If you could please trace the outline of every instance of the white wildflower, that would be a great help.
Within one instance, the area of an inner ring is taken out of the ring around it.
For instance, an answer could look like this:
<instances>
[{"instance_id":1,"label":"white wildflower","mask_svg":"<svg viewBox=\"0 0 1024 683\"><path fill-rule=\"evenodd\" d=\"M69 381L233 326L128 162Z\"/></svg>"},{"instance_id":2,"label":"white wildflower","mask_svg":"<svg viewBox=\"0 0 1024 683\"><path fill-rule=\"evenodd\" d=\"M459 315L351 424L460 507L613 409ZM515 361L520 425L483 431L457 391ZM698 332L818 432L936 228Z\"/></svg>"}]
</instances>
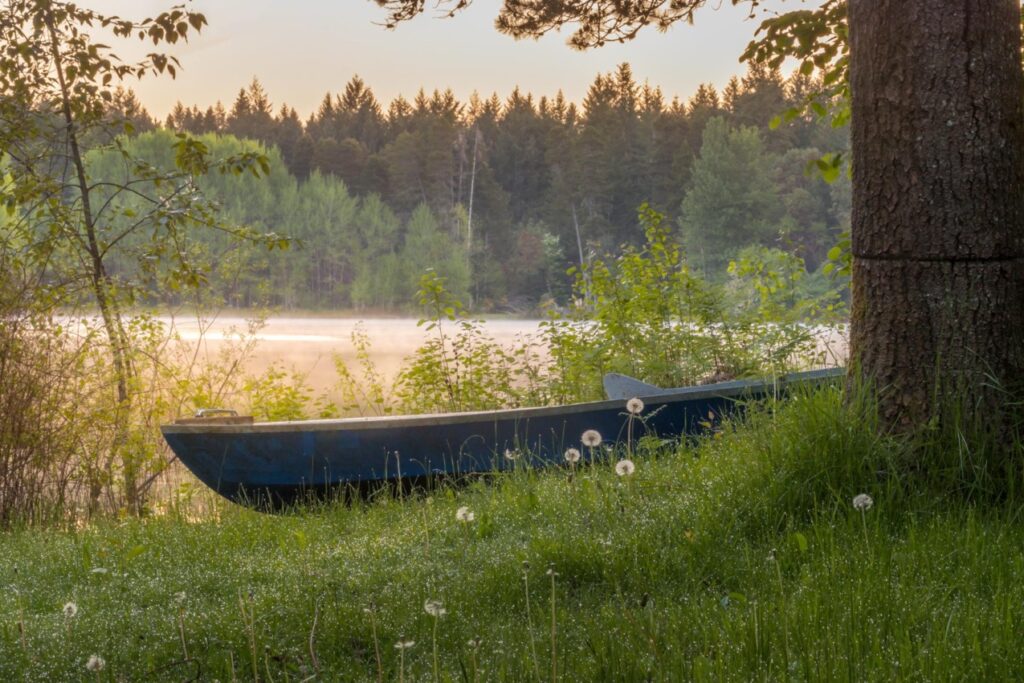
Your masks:
<instances>
[{"instance_id":1,"label":"white wildflower","mask_svg":"<svg viewBox=\"0 0 1024 683\"><path fill-rule=\"evenodd\" d=\"M415 641L411 640L398 640L394 645L395 649L402 650L409 649L415 645Z\"/></svg>"},{"instance_id":2,"label":"white wildflower","mask_svg":"<svg viewBox=\"0 0 1024 683\"><path fill-rule=\"evenodd\" d=\"M445 616L447 612L440 601L432 600L427 599L424 603L424 609L426 613L433 617L438 618Z\"/></svg>"},{"instance_id":3,"label":"white wildflower","mask_svg":"<svg viewBox=\"0 0 1024 683\"><path fill-rule=\"evenodd\" d=\"M629 413L633 415L639 415L644 409L644 404L642 400L636 396L627 401L626 408Z\"/></svg>"},{"instance_id":4,"label":"white wildflower","mask_svg":"<svg viewBox=\"0 0 1024 683\"><path fill-rule=\"evenodd\" d=\"M78 608L76 603L72 602L69 602L64 605L62 610L65 617L70 619L75 617L78 612Z\"/></svg>"},{"instance_id":5,"label":"white wildflower","mask_svg":"<svg viewBox=\"0 0 1024 683\"><path fill-rule=\"evenodd\" d=\"M456 514L456 518L458 522L468 523L474 521L476 515L466 506L462 506L457 509Z\"/></svg>"},{"instance_id":6,"label":"white wildflower","mask_svg":"<svg viewBox=\"0 0 1024 683\"><path fill-rule=\"evenodd\" d=\"M633 474L635 470L635 465L633 461L629 459L623 459L618 462L615 467L615 471L618 476L628 476Z\"/></svg>"},{"instance_id":7,"label":"white wildflower","mask_svg":"<svg viewBox=\"0 0 1024 683\"><path fill-rule=\"evenodd\" d=\"M873 500L869 494L861 493L854 497L852 501L853 507L858 511L863 512L869 509L873 506Z\"/></svg>"},{"instance_id":8,"label":"white wildflower","mask_svg":"<svg viewBox=\"0 0 1024 683\"><path fill-rule=\"evenodd\" d=\"M95 672L102 671L105 667L105 660L98 655L94 654L89 657L85 666L87 670Z\"/></svg>"},{"instance_id":9,"label":"white wildflower","mask_svg":"<svg viewBox=\"0 0 1024 683\"><path fill-rule=\"evenodd\" d=\"M567 463L574 464L579 462L581 458L581 454L579 450L575 448L570 448L565 451L564 456Z\"/></svg>"},{"instance_id":10,"label":"white wildflower","mask_svg":"<svg viewBox=\"0 0 1024 683\"><path fill-rule=\"evenodd\" d=\"M587 429L581 436L581 442L586 446L592 448L599 446L602 442L602 436L598 431L591 429Z\"/></svg>"}]
</instances>

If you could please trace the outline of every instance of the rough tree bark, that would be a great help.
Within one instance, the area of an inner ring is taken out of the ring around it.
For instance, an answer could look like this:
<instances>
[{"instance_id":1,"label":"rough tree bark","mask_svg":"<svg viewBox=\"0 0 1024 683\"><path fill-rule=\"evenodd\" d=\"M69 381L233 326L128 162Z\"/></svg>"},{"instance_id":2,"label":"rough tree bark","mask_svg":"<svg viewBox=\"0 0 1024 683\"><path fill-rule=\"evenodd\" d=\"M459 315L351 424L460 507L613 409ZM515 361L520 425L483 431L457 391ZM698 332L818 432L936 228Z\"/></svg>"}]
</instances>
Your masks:
<instances>
[{"instance_id":1,"label":"rough tree bark","mask_svg":"<svg viewBox=\"0 0 1024 683\"><path fill-rule=\"evenodd\" d=\"M1024 176L1024 84L1021 67L1020 6L1018 0L972 0L938 3L928 0L848 0L852 102L852 147L855 151L852 212L853 273L851 348L856 351L855 366L881 390L882 417L887 424L903 427L920 424L941 413L948 398L967 398L967 419L989 409L998 395L992 384L1017 387L1024 376Z\"/></svg>"}]
</instances>

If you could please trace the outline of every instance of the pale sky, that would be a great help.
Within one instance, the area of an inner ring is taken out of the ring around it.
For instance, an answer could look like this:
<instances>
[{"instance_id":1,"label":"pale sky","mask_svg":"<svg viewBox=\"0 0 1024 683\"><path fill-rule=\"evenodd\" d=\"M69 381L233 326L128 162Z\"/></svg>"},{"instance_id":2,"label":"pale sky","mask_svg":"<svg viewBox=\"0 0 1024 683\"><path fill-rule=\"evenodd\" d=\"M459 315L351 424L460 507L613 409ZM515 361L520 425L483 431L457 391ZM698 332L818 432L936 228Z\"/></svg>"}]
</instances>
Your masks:
<instances>
[{"instance_id":1,"label":"pale sky","mask_svg":"<svg viewBox=\"0 0 1024 683\"><path fill-rule=\"evenodd\" d=\"M239 89L258 76L276 109L285 102L297 109L303 121L316 109L325 92L339 93L354 74L358 74L371 88L384 107L400 93L410 100L421 87L427 90L450 88L463 103L474 90L485 96L495 91L504 99L516 85L536 95L554 95L560 87L569 99L580 103L596 74L612 71L620 62L629 61L637 80L661 87L668 102L676 95L688 100L700 83L711 82L721 90L732 75L742 75L747 69L737 61L761 19L748 20L749 4L733 7L730 0L712 0L697 13L695 25L678 24L664 34L648 28L634 41L580 53L564 44L570 32L550 35L539 41L515 41L492 28L499 4L496 0L477 0L453 19L436 19L430 11L392 31L383 28L384 11L368 0L191 0L188 8L205 13L210 25L187 45L170 46L169 51L180 59L183 70L176 79L147 77L140 82L129 82L151 114L163 119L177 100L204 108L220 100L229 108ZM144 18L176 4L170 0L82 0L81 5L128 18ZM124 58L133 58L153 49L151 43L115 43L117 53ZM772 6L798 10L801 1Z\"/></svg>"}]
</instances>

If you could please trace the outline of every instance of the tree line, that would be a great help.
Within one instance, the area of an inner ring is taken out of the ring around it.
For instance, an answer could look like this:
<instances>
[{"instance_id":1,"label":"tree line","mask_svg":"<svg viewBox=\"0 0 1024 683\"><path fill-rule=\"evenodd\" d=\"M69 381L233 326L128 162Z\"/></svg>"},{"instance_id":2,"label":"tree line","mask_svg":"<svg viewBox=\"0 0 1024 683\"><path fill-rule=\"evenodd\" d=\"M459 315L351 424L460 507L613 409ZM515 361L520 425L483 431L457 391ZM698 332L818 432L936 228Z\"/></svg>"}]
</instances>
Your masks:
<instances>
[{"instance_id":1,"label":"tree line","mask_svg":"<svg viewBox=\"0 0 1024 683\"><path fill-rule=\"evenodd\" d=\"M130 92L118 95L113 106L141 133L161 135L153 129L209 136L207 144L232 152L254 140L267 147L276 167L268 181L208 180L231 220L255 224L295 238L298 249L272 262L254 248L231 256L234 274L213 284L231 304L249 305L259 302L307 308L396 307L410 303L422 268L432 266L448 278L450 288L479 309L530 311L541 301L565 301L571 285L565 270L644 239L636 218L637 207L647 201L668 217L695 268L712 281L726 281L728 263L745 247L755 245L800 255L810 273L817 273L849 219L849 184L845 177L830 185L805 170L822 153L846 149L846 133L810 116L773 129L771 118L802 101L816 84L800 73L784 80L778 71L756 64L720 92L704 84L687 100L667 99L658 87L637 81L628 64L596 77L579 106L559 94L541 98L517 88L503 100L496 94L461 102L449 91L419 92L411 102L400 95L385 107L357 75L340 94L328 94L306 122L286 103L276 109L258 79L240 91L228 109L219 103L204 110L178 103L160 127ZM134 144L149 145L142 136Z\"/></svg>"}]
</instances>

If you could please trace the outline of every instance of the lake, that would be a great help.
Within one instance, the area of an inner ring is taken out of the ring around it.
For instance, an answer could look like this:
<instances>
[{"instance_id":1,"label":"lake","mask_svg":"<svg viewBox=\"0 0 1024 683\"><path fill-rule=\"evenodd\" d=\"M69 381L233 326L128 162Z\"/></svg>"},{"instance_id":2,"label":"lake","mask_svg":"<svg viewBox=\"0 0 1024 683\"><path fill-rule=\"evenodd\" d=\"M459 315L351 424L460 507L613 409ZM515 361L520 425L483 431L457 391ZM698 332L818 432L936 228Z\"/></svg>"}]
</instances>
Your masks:
<instances>
[{"instance_id":1,"label":"lake","mask_svg":"<svg viewBox=\"0 0 1024 683\"><path fill-rule=\"evenodd\" d=\"M257 345L245 367L248 372L258 373L277 362L304 375L308 384L318 393L330 390L337 380L333 359L339 353L358 377L355 366L355 349L351 340L352 332L358 328L365 332L370 342L370 355L377 369L390 381L395 377L403 361L436 332L429 332L412 318L294 317L273 317L256 333ZM210 361L215 360L221 350L247 328L247 320L241 317L222 317L202 323L184 318L160 318L165 324L172 324L183 341L199 345L199 353ZM492 319L484 322L484 330L495 341L504 345L512 345L520 335L537 333L540 319Z\"/></svg>"},{"instance_id":2,"label":"lake","mask_svg":"<svg viewBox=\"0 0 1024 683\"><path fill-rule=\"evenodd\" d=\"M370 341L369 355L377 369L389 382L393 380L405 360L434 333L418 326L416 318L294 317L281 316L269 318L255 336L257 344L245 367L249 373L259 373L276 363L305 377L305 382L318 393L330 392L337 380L333 359L336 353L346 360L356 376L360 376L355 364L355 350L351 338L354 329L362 329ZM198 352L211 362L216 360L219 352L248 327L246 319L238 316L218 318L201 326L197 320L161 318L166 323L173 325L184 342L199 344ZM508 347L514 344L518 338L538 332L541 321L537 319L491 319L483 322L484 330L493 340ZM846 360L846 328L842 326L814 328L826 365L843 365Z\"/></svg>"}]
</instances>

